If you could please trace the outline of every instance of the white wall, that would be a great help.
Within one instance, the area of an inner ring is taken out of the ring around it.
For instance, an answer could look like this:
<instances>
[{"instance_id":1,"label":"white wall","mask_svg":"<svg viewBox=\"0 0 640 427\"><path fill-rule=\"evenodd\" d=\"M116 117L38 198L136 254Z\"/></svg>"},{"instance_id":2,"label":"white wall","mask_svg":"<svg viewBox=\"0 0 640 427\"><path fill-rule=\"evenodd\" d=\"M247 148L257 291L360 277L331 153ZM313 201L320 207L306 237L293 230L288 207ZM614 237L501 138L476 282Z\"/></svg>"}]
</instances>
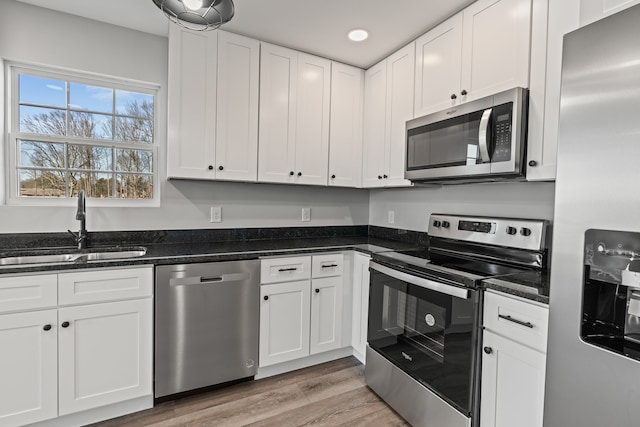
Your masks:
<instances>
[{"instance_id":1,"label":"white wall","mask_svg":"<svg viewBox=\"0 0 640 427\"><path fill-rule=\"evenodd\" d=\"M370 196L369 216L371 225L420 231L426 231L428 227L428 218L431 213L440 213L544 219L553 220L554 192L555 185L551 183L496 183L453 185L382 190L372 190ZM394 210L394 224L388 224L388 210Z\"/></svg>"},{"instance_id":2,"label":"white wall","mask_svg":"<svg viewBox=\"0 0 640 427\"><path fill-rule=\"evenodd\" d=\"M161 86L158 100L161 125L157 139L160 145L161 205L156 208L91 208L91 200L87 200L88 214L87 226L90 231L109 230L121 230L282 226L357 225L368 224L369 193L365 190L342 189L255 184L212 182L166 181L166 157L167 39L160 37L49 10L10 0L0 0L0 58L66 68L150 82ZM0 233L61 231L76 228L74 201L70 200L69 207L25 207L0 205ZM223 206L223 223L215 224L209 223L209 209L211 205ZM6 167L3 158L6 151L4 120L0 124L3 146L0 152L0 177L6 176ZM311 207L311 222L300 223L301 207ZM0 178L0 200L4 200L5 182ZM4 118L5 99L3 86L0 114ZM162 13L155 8L151 9L156 13Z\"/></svg>"}]
</instances>

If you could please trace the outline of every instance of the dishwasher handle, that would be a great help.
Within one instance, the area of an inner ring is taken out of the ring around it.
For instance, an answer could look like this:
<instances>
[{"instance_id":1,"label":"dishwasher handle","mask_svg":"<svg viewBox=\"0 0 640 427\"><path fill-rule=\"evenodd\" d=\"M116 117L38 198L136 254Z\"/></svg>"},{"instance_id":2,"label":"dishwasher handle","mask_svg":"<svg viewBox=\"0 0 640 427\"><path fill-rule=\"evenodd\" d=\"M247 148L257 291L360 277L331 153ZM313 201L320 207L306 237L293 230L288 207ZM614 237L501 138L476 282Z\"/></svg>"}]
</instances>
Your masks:
<instances>
[{"instance_id":1,"label":"dishwasher handle","mask_svg":"<svg viewBox=\"0 0 640 427\"><path fill-rule=\"evenodd\" d=\"M170 286L204 285L209 284L225 283L239 281L244 281L249 279L251 275L247 272L242 273L233 273L217 275L203 276L194 276L178 278L170 278Z\"/></svg>"}]
</instances>

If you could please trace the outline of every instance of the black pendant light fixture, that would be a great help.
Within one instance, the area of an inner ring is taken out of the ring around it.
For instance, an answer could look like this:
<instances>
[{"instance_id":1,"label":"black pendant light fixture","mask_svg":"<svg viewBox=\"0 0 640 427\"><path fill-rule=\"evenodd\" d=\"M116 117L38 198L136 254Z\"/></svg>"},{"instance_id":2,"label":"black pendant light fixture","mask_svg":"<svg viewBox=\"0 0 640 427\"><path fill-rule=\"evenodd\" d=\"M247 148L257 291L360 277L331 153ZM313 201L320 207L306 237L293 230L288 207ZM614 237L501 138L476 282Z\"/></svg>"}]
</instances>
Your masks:
<instances>
[{"instance_id":1,"label":"black pendant light fixture","mask_svg":"<svg viewBox=\"0 0 640 427\"><path fill-rule=\"evenodd\" d=\"M211 30L218 28L223 24L230 21L234 15L234 5L232 0L153 0L154 4L163 11L168 18L173 22L188 29L200 31Z\"/></svg>"}]
</instances>

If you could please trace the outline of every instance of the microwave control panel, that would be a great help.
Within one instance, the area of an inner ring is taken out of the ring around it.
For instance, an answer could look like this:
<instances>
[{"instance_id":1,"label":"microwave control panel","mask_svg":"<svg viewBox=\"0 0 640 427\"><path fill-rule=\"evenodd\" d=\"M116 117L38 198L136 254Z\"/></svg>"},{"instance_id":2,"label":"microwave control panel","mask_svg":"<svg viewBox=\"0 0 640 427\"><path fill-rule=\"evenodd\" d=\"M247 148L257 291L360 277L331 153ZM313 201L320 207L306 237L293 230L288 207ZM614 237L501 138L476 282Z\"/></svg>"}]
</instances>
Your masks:
<instances>
[{"instance_id":1,"label":"microwave control panel","mask_svg":"<svg viewBox=\"0 0 640 427\"><path fill-rule=\"evenodd\" d=\"M493 128L495 145L492 157L492 162L508 161L511 159L512 121L512 117L513 103L507 103L494 107L494 113Z\"/></svg>"}]
</instances>

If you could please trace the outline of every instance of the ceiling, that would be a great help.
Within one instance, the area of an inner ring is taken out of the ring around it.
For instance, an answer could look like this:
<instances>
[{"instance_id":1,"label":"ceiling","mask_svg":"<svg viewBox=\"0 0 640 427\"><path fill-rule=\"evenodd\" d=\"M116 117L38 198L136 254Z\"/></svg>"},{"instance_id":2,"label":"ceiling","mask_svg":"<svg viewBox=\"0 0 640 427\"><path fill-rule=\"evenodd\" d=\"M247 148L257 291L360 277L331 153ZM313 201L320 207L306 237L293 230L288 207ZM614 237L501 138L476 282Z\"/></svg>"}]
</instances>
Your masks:
<instances>
[{"instance_id":1,"label":"ceiling","mask_svg":"<svg viewBox=\"0 0 640 427\"><path fill-rule=\"evenodd\" d=\"M221 28L232 32L245 35L264 41L292 48L360 67L366 69L475 0L281 0L235 0L235 17ZM146 32L163 36L167 35L168 21L151 0L17 0L22 2ZM357 43L347 39L346 34L354 28L365 28L371 35L366 41Z\"/></svg>"}]
</instances>

